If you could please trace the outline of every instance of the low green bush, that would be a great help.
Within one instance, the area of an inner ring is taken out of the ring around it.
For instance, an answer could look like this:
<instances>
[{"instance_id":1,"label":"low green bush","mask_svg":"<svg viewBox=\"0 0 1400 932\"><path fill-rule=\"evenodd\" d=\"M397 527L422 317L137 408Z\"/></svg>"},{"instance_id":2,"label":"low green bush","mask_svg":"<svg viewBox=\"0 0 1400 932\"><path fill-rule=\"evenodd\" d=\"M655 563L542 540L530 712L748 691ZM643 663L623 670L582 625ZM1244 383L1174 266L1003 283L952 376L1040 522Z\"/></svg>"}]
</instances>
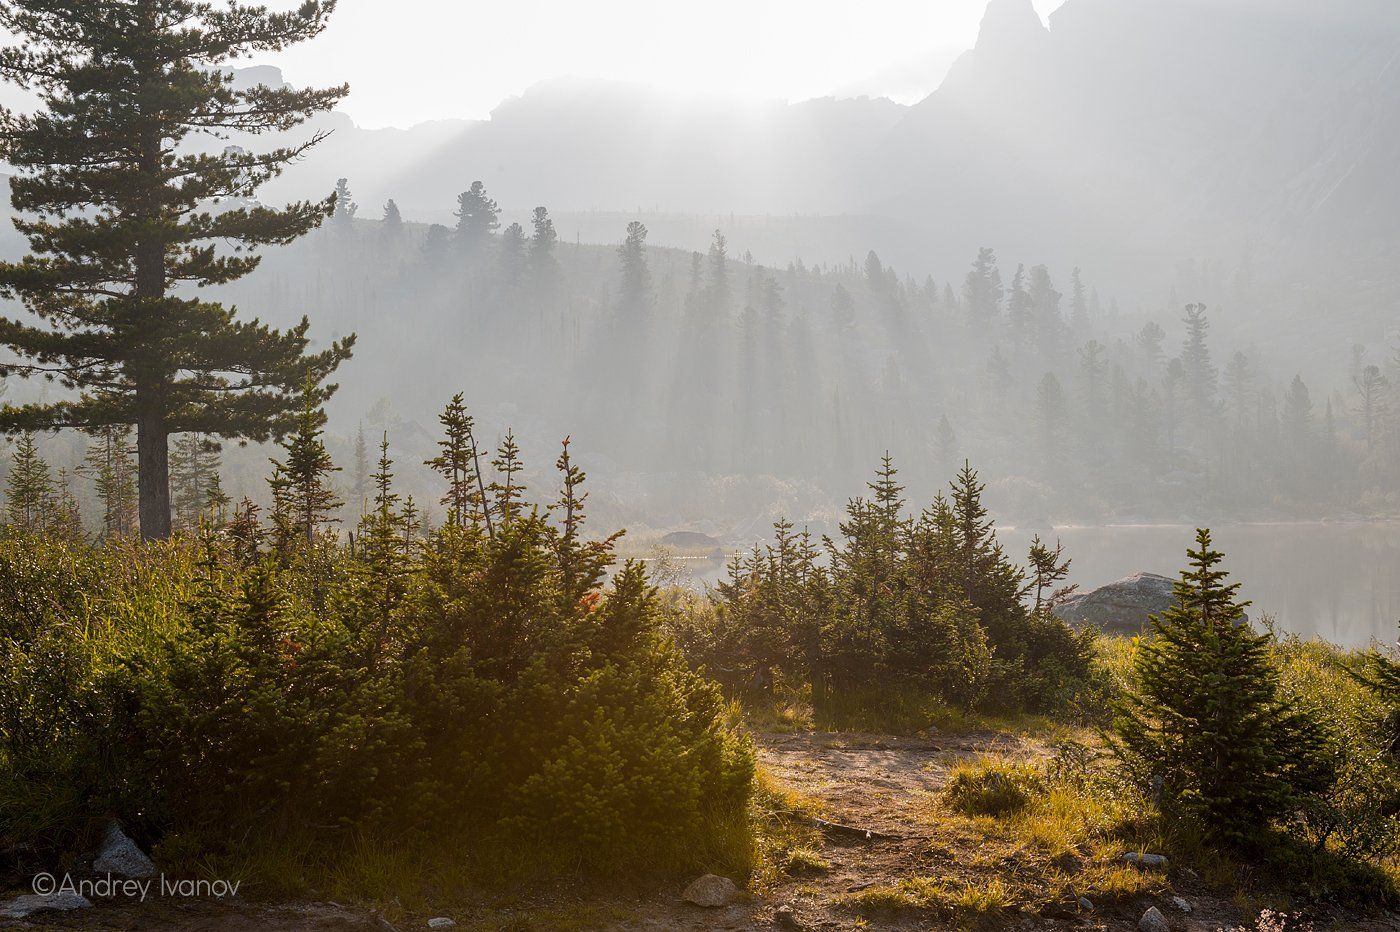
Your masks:
<instances>
[{"instance_id":1,"label":"low green bush","mask_svg":"<svg viewBox=\"0 0 1400 932\"><path fill-rule=\"evenodd\" d=\"M941 793L941 801L950 809L964 815L1002 817L1021 811L1036 797L1046 791L1044 776L1032 766L994 758L985 758L961 766L952 771Z\"/></svg>"}]
</instances>

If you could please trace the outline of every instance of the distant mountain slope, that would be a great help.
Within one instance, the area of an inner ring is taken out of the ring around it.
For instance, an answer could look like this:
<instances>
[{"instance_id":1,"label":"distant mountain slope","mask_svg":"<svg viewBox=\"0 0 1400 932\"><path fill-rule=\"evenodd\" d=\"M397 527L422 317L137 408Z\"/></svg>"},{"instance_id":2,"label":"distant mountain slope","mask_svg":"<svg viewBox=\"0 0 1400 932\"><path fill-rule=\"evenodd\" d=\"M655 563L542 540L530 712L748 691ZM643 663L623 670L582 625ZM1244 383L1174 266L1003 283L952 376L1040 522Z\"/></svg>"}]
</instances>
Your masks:
<instances>
[{"instance_id":1,"label":"distant mountain slope","mask_svg":"<svg viewBox=\"0 0 1400 932\"><path fill-rule=\"evenodd\" d=\"M549 80L504 103L485 122L447 121L401 130L361 130L340 114L326 121L336 132L316 153L267 190L270 198L320 194L347 175L369 218L392 196L411 218L449 222L454 195L479 177L505 207L685 214L857 215L875 240L821 234L807 260L841 261L859 245L916 274L961 275L933 257L965 256L981 244L1059 265L1083 264L1124 299L1156 300L1181 260L1208 260L1283 284L1335 292L1339 283L1381 281L1384 303L1397 291L1388 262L1400 240L1400 176L1392 170L1400 151L1400 2L1380 0L1069 0L1044 24L1028 0L991 0L977 45L957 62L939 89L913 108L866 98L743 105L724 99L678 98L636 86L574 79ZM756 237L752 247L761 261L786 262L808 221L798 219L780 237ZM1346 296L1347 304L1376 297L1370 285Z\"/></svg>"},{"instance_id":2,"label":"distant mountain slope","mask_svg":"<svg viewBox=\"0 0 1400 932\"><path fill-rule=\"evenodd\" d=\"M1030 243L1058 242L1067 255L1048 255L1054 261L1094 255L1126 260L1135 252L1237 257L1243 245L1286 250L1289 260L1375 252L1374 238L1391 244L1399 233L1400 184L1391 167L1400 148L1400 4L1365 0L1329 3L1181 0L1070 0L1043 26L1028 0L991 0L977 47L958 61L940 89L913 109L882 146L874 181L880 189L872 206L883 212L925 210L957 218L976 238L1005 243L1008 230Z\"/></svg>"},{"instance_id":3,"label":"distant mountain slope","mask_svg":"<svg viewBox=\"0 0 1400 932\"><path fill-rule=\"evenodd\" d=\"M638 86L612 82L557 79L538 84L521 97L504 101L487 121L444 121L401 130L362 130L337 113L322 124L336 132L270 192L303 195L310 184L323 191L340 175L348 176L377 208L389 196L414 215L448 214L456 194L477 178L484 180L501 203L518 208L545 202L557 210L646 209L691 213L840 213L854 203L846 186L907 109L885 99L813 100L790 105L778 102L744 103L722 98L678 98Z\"/></svg>"}]
</instances>

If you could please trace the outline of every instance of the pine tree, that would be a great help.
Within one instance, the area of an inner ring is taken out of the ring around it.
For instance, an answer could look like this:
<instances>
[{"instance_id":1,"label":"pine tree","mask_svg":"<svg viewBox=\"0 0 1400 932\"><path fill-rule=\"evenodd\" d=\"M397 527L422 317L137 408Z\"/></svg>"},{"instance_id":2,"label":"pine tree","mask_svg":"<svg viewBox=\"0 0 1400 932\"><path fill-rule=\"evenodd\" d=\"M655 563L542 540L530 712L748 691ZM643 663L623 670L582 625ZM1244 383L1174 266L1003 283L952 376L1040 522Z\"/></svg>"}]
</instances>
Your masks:
<instances>
[{"instance_id":1,"label":"pine tree","mask_svg":"<svg viewBox=\"0 0 1400 932\"><path fill-rule=\"evenodd\" d=\"M30 532L41 532L49 526L53 519L56 488L49 465L41 456L33 433L26 431L19 436L12 457L11 469L6 482L6 513L10 524Z\"/></svg>"},{"instance_id":2,"label":"pine tree","mask_svg":"<svg viewBox=\"0 0 1400 932\"><path fill-rule=\"evenodd\" d=\"M519 223L512 223L502 232L498 260L502 280L508 285L513 287L519 284L525 267L526 257L526 241L523 228Z\"/></svg>"},{"instance_id":3,"label":"pine tree","mask_svg":"<svg viewBox=\"0 0 1400 932\"><path fill-rule=\"evenodd\" d=\"M1033 611L1038 614L1049 606L1048 596L1054 595L1054 585L1064 579L1068 574L1071 561L1064 557L1062 543L1057 539L1053 549L1043 542L1037 533L1030 544L1028 561L1031 577L1031 586L1034 593Z\"/></svg>"},{"instance_id":4,"label":"pine tree","mask_svg":"<svg viewBox=\"0 0 1400 932\"><path fill-rule=\"evenodd\" d=\"M1313 429L1313 405L1308 388L1299 375L1295 375L1284 398L1283 424L1286 436L1296 452L1304 451L1312 439Z\"/></svg>"},{"instance_id":5,"label":"pine tree","mask_svg":"<svg viewBox=\"0 0 1400 932\"><path fill-rule=\"evenodd\" d=\"M134 424L137 430L141 532L147 539L169 536L168 435L196 432L260 441L285 430L295 418L297 393L308 368L322 381L350 354L353 336L307 357L307 320L283 332L243 320L216 302L172 292L181 285L223 285L256 269L258 247L288 243L317 226L333 209L333 200L294 203L281 211L255 203L254 192L323 137L257 154L232 145L216 156L189 149L193 136L289 131L310 115L332 109L348 88L317 90L266 87L238 90L224 63L287 47L320 34L334 3L310 0L289 13L244 6L227 11L193 0L94 3L12 0L0 6L0 25L18 40L0 53L0 75L39 93L40 109L32 115L8 110L0 127L0 155L19 170L11 183L12 201L35 256L0 266L0 295L21 300L39 320L0 319L0 340L20 358L5 370L54 378L75 394L67 400L0 410L0 428L7 431ZM212 214L208 203L224 197L236 205ZM219 254L217 243L235 243L233 253Z\"/></svg>"},{"instance_id":6,"label":"pine tree","mask_svg":"<svg viewBox=\"0 0 1400 932\"><path fill-rule=\"evenodd\" d=\"M648 232L644 224L634 221L627 225L625 241L617 250L621 271L621 284L619 289L618 312L619 322L626 327L638 327L645 324L652 303L652 283L646 255L646 240Z\"/></svg>"},{"instance_id":7,"label":"pine tree","mask_svg":"<svg viewBox=\"0 0 1400 932\"><path fill-rule=\"evenodd\" d=\"M549 216L547 208L541 206L535 208L532 217L532 226L531 249L532 256L543 258L550 255L557 243L558 237L553 221Z\"/></svg>"},{"instance_id":8,"label":"pine tree","mask_svg":"<svg viewBox=\"0 0 1400 932\"><path fill-rule=\"evenodd\" d=\"M508 528L516 515L524 506L525 486L518 481L517 476L524 469L520 457L520 451L512 432L508 430L497 451L496 457L491 464L497 476L487 488L492 497L492 506L500 520L500 527Z\"/></svg>"},{"instance_id":9,"label":"pine tree","mask_svg":"<svg viewBox=\"0 0 1400 932\"><path fill-rule=\"evenodd\" d=\"M554 255L558 240L558 234L545 206L535 208L532 217L532 234L529 242L526 263L529 277L535 288L547 298L556 286L560 275L558 263Z\"/></svg>"},{"instance_id":10,"label":"pine tree","mask_svg":"<svg viewBox=\"0 0 1400 932\"><path fill-rule=\"evenodd\" d=\"M1390 381L1382 373L1379 367L1373 364L1364 366L1354 378L1354 382L1358 395L1358 412L1361 416L1366 443L1368 451L1374 450L1379 436L1379 429L1387 410L1387 395Z\"/></svg>"},{"instance_id":11,"label":"pine tree","mask_svg":"<svg viewBox=\"0 0 1400 932\"><path fill-rule=\"evenodd\" d=\"M1236 429L1242 429L1247 426L1255 410L1255 392L1254 375L1247 356L1242 352L1237 351L1233 355L1226 368L1223 379L1224 383L1226 410L1231 422Z\"/></svg>"},{"instance_id":12,"label":"pine tree","mask_svg":"<svg viewBox=\"0 0 1400 932\"><path fill-rule=\"evenodd\" d=\"M351 491L351 504L358 509L357 516L363 516L367 510L370 492L370 470L368 452L363 423L358 424L353 450L353 479Z\"/></svg>"},{"instance_id":13,"label":"pine tree","mask_svg":"<svg viewBox=\"0 0 1400 932\"><path fill-rule=\"evenodd\" d=\"M207 511L210 489L218 480L221 446L201 434L189 433L179 436L173 445L170 458L171 492L175 528L182 531L193 531Z\"/></svg>"},{"instance_id":14,"label":"pine tree","mask_svg":"<svg viewBox=\"0 0 1400 932\"><path fill-rule=\"evenodd\" d=\"M404 223L400 210L395 200L389 198L384 207L381 222L381 236L385 241L390 243L397 242L403 233Z\"/></svg>"},{"instance_id":15,"label":"pine tree","mask_svg":"<svg viewBox=\"0 0 1400 932\"><path fill-rule=\"evenodd\" d=\"M1064 337L1065 326L1060 307L1063 295L1055 289L1048 269L1043 265L1037 265L1030 270L1027 291L1031 309L1034 346L1042 354L1052 358L1060 354Z\"/></svg>"},{"instance_id":16,"label":"pine tree","mask_svg":"<svg viewBox=\"0 0 1400 932\"><path fill-rule=\"evenodd\" d=\"M358 213L359 205L354 200L348 185L348 179L342 177L337 180L334 193L334 207L332 216L337 225L344 227L348 227Z\"/></svg>"},{"instance_id":17,"label":"pine tree","mask_svg":"<svg viewBox=\"0 0 1400 932\"><path fill-rule=\"evenodd\" d=\"M566 437L556 464L561 480L560 497L553 507L560 515L559 533L554 537L554 547L561 588L566 608L576 606L587 594L600 586L612 559L612 547L623 532L616 533L602 540L584 541L583 535L587 494L583 489L587 475L573 461L570 452L570 439Z\"/></svg>"},{"instance_id":18,"label":"pine tree","mask_svg":"<svg viewBox=\"0 0 1400 932\"><path fill-rule=\"evenodd\" d=\"M446 262L450 252L453 235L448 228L440 224L431 224L426 232L421 249L423 260L431 266L439 266Z\"/></svg>"},{"instance_id":19,"label":"pine tree","mask_svg":"<svg viewBox=\"0 0 1400 932\"><path fill-rule=\"evenodd\" d=\"M1165 360L1165 352L1163 346L1166 336L1165 331L1156 323L1150 321L1144 325L1135 338L1138 349L1142 356L1143 364L1149 377L1154 376L1163 364Z\"/></svg>"},{"instance_id":20,"label":"pine tree","mask_svg":"<svg viewBox=\"0 0 1400 932\"><path fill-rule=\"evenodd\" d=\"M482 181L474 181L469 189L458 196L458 207L454 214L457 219L456 236L463 249L474 252L484 248L499 227L499 209L495 201L487 195Z\"/></svg>"},{"instance_id":21,"label":"pine tree","mask_svg":"<svg viewBox=\"0 0 1400 932\"><path fill-rule=\"evenodd\" d=\"M463 527L470 523L483 522L494 537L492 515L486 507L486 490L480 466L480 453L474 434L474 420L466 410L463 394L457 393L438 417L445 433L438 443L440 455L424 463L446 480L447 490L440 502L448 507L448 525Z\"/></svg>"},{"instance_id":22,"label":"pine tree","mask_svg":"<svg viewBox=\"0 0 1400 932\"><path fill-rule=\"evenodd\" d=\"M1086 289L1083 283L1080 269L1076 266L1071 273L1071 326L1077 332L1081 333L1088 329L1089 323L1089 305L1087 299Z\"/></svg>"},{"instance_id":23,"label":"pine tree","mask_svg":"<svg viewBox=\"0 0 1400 932\"><path fill-rule=\"evenodd\" d=\"M240 565L247 567L258 562L264 535L262 525L259 517L260 509L250 498L244 497L236 507L226 529L226 533L232 545L233 556Z\"/></svg>"},{"instance_id":24,"label":"pine tree","mask_svg":"<svg viewBox=\"0 0 1400 932\"><path fill-rule=\"evenodd\" d=\"M330 483L331 474L338 471L322 440L326 416L316 404L316 393L309 383L304 391L302 410L296 430L283 441L284 459L272 461L273 472L269 482L274 503L273 520L279 549L285 551L298 545L314 546L319 529L340 520L334 514L343 505Z\"/></svg>"},{"instance_id":25,"label":"pine tree","mask_svg":"<svg viewBox=\"0 0 1400 932\"><path fill-rule=\"evenodd\" d=\"M728 315L730 304L730 288L727 247L727 241L720 230L715 229L708 255L708 278L706 288L706 297L713 320Z\"/></svg>"},{"instance_id":26,"label":"pine tree","mask_svg":"<svg viewBox=\"0 0 1400 932\"><path fill-rule=\"evenodd\" d=\"M1085 404L1084 417L1088 420L1090 433L1095 433L1102 429L1102 423L1107 411L1108 401L1106 394L1108 387L1108 365L1106 357L1106 348L1096 340L1090 340L1079 349L1080 367Z\"/></svg>"},{"instance_id":27,"label":"pine tree","mask_svg":"<svg viewBox=\"0 0 1400 932\"><path fill-rule=\"evenodd\" d=\"M111 540L132 536L137 530L137 492L136 469L130 427L109 425L91 431L94 441L87 449L83 473L94 481L96 493L102 509L102 525L101 540Z\"/></svg>"},{"instance_id":28,"label":"pine tree","mask_svg":"<svg viewBox=\"0 0 1400 932\"><path fill-rule=\"evenodd\" d=\"M975 324L983 324L993 319L999 314L1004 293L1001 275L998 269L995 253L991 248L982 247L979 252L971 270L968 274L964 286L964 295L969 321Z\"/></svg>"},{"instance_id":29,"label":"pine tree","mask_svg":"<svg viewBox=\"0 0 1400 932\"><path fill-rule=\"evenodd\" d=\"M363 578L365 600L372 629L363 632L368 662L373 665L386 648L393 628L394 611L407 592L407 582L410 569L403 519L398 507L400 499L393 486L393 461L389 455L387 433L382 437L378 466L372 480L375 491L372 510L361 520L359 538L359 564Z\"/></svg>"},{"instance_id":30,"label":"pine tree","mask_svg":"<svg viewBox=\"0 0 1400 932\"><path fill-rule=\"evenodd\" d=\"M1333 778L1327 737L1319 723L1280 695L1280 678L1270 654L1270 636L1253 633L1244 615L1247 603L1237 600L1238 584L1225 582L1229 575L1219 567L1223 556L1213 549L1209 530L1197 530L1195 550L1188 550L1189 565L1174 588L1175 605L1151 619L1151 635L1138 645L1131 663L1128 692L1116 706L1111 740L1113 749L1130 774L1144 786L1160 785L1162 804L1170 814L1192 818L1205 833L1238 846L1259 840L1269 823L1290 813L1301 797L1323 791Z\"/></svg>"},{"instance_id":31,"label":"pine tree","mask_svg":"<svg viewBox=\"0 0 1400 932\"><path fill-rule=\"evenodd\" d=\"M54 494L51 500L48 522L45 532L54 537L72 543L78 543L84 541L86 537L82 521L79 505L72 488L72 476L66 468L61 468L57 475Z\"/></svg>"},{"instance_id":32,"label":"pine tree","mask_svg":"<svg viewBox=\"0 0 1400 932\"><path fill-rule=\"evenodd\" d=\"M1379 743L1393 763L1400 764L1400 659L1393 650L1387 653L1374 646L1365 656L1361 669L1353 672L1353 676L1375 696L1380 706L1374 718L1373 724L1380 737Z\"/></svg>"},{"instance_id":33,"label":"pine tree","mask_svg":"<svg viewBox=\"0 0 1400 932\"><path fill-rule=\"evenodd\" d=\"M1186 306L1186 316L1183 320L1187 327L1187 334L1180 357L1185 378L1185 388L1189 412L1197 424L1203 423L1215 414L1218 373L1211 359L1206 337L1209 326L1205 304L1194 304Z\"/></svg>"},{"instance_id":34,"label":"pine tree","mask_svg":"<svg viewBox=\"0 0 1400 932\"><path fill-rule=\"evenodd\" d=\"M1007 314L1012 333L1014 346L1023 346L1031 338L1032 320L1032 306L1030 296L1026 288L1026 271L1023 264L1018 265L1012 281L1012 286L1007 299Z\"/></svg>"},{"instance_id":35,"label":"pine tree","mask_svg":"<svg viewBox=\"0 0 1400 932\"><path fill-rule=\"evenodd\" d=\"M222 526L227 522L232 499L223 489L220 473L216 470L212 475L206 493L203 513L217 526Z\"/></svg>"}]
</instances>

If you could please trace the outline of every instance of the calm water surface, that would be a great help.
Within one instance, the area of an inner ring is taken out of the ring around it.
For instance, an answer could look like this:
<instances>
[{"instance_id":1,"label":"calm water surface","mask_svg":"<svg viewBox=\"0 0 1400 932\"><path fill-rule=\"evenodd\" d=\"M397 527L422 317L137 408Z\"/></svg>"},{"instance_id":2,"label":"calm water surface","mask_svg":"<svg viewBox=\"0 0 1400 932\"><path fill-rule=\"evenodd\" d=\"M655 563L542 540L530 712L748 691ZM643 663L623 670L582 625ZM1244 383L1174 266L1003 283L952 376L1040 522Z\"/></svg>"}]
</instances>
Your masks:
<instances>
[{"instance_id":1,"label":"calm water surface","mask_svg":"<svg viewBox=\"0 0 1400 932\"><path fill-rule=\"evenodd\" d=\"M1241 596L1252 601L1251 618L1273 615L1280 630L1351 646L1363 646L1375 641L1394 643L1400 618L1400 522L1332 523L1323 522L1219 526L1212 529L1216 547L1225 554L1224 568L1242 585ZM1072 563L1069 581L1089 589L1143 570L1175 578L1185 562L1185 550L1194 543L1194 527L1155 525L1063 528L1040 532L1045 540L1061 539ZM1012 557L1023 561L1033 530L1002 529L998 536ZM688 564L695 583L714 583L724 572L720 561L698 561Z\"/></svg>"},{"instance_id":2,"label":"calm water surface","mask_svg":"<svg viewBox=\"0 0 1400 932\"><path fill-rule=\"evenodd\" d=\"M1251 618L1273 615L1280 630L1352 646L1366 645L1372 641L1395 642L1400 614L1400 522L1302 523L1213 527L1214 546L1226 555L1223 566L1242 587L1241 596L1252 601ZM1088 589L1143 570L1175 577L1184 564L1186 548L1194 544L1194 528L1187 526L1138 526L1122 527L1062 528L1041 537L1059 537L1072 561L1070 581ZM1033 533L1009 530L998 535L1012 554L1023 554Z\"/></svg>"}]
</instances>

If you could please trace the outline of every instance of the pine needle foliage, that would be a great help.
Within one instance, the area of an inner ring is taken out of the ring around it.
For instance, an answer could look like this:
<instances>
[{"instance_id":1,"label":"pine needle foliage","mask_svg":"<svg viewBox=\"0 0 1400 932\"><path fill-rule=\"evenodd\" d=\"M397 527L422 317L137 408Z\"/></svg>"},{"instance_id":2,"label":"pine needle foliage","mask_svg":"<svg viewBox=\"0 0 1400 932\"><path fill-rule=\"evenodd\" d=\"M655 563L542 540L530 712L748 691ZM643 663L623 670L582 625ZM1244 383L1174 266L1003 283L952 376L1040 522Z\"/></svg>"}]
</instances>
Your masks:
<instances>
[{"instance_id":1,"label":"pine needle foliage","mask_svg":"<svg viewBox=\"0 0 1400 932\"><path fill-rule=\"evenodd\" d=\"M0 77L38 93L38 111L0 113L0 155L18 170L10 185L17 226L34 252L20 261L0 263L0 294L24 303L28 316L0 318L0 341L17 356L4 370L56 381L71 392L62 400L5 407L0 413L0 428L7 431L135 425L138 434L141 535L161 539L171 532L167 441L170 434L197 433L262 441L294 426L302 380L311 371L321 401L335 389L323 381L352 352L353 336L310 354L307 320L281 332L189 292L190 288L231 283L256 269L261 246L287 244L320 224L333 210L335 198L274 208L256 202L255 192L325 136L256 152L229 145L219 156L198 150L201 138L288 131L340 101L349 89L238 88L226 64L312 39L325 28L335 0L310 0L285 13L239 3L215 4L200 0L76 3L65 0L6 0L0 4L0 26L17 40L0 51Z\"/></svg>"},{"instance_id":2,"label":"pine needle foliage","mask_svg":"<svg viewBox=\"0 0 1400 932\"><path fill-rule=\"evenodd\" d=\"M1272 635L1255 633L1244 615L1248 603L1237 599L1239 583L1229 583L1209 531L1201 528L1174 591L1176 604L1151 620L1151 634L1137 646L1130 668L1128 690L1117 705L1110 738L1116 755L1140 785L1155 792L1168 814L1193 821L1205 835L1241 847L1260 844L1269 828L1293 814L1307 797L1326 791L1334 776L1334 753L1323 725L1281 694L1279 671L1271 656Z\"/></svg>"}]
</instances>

